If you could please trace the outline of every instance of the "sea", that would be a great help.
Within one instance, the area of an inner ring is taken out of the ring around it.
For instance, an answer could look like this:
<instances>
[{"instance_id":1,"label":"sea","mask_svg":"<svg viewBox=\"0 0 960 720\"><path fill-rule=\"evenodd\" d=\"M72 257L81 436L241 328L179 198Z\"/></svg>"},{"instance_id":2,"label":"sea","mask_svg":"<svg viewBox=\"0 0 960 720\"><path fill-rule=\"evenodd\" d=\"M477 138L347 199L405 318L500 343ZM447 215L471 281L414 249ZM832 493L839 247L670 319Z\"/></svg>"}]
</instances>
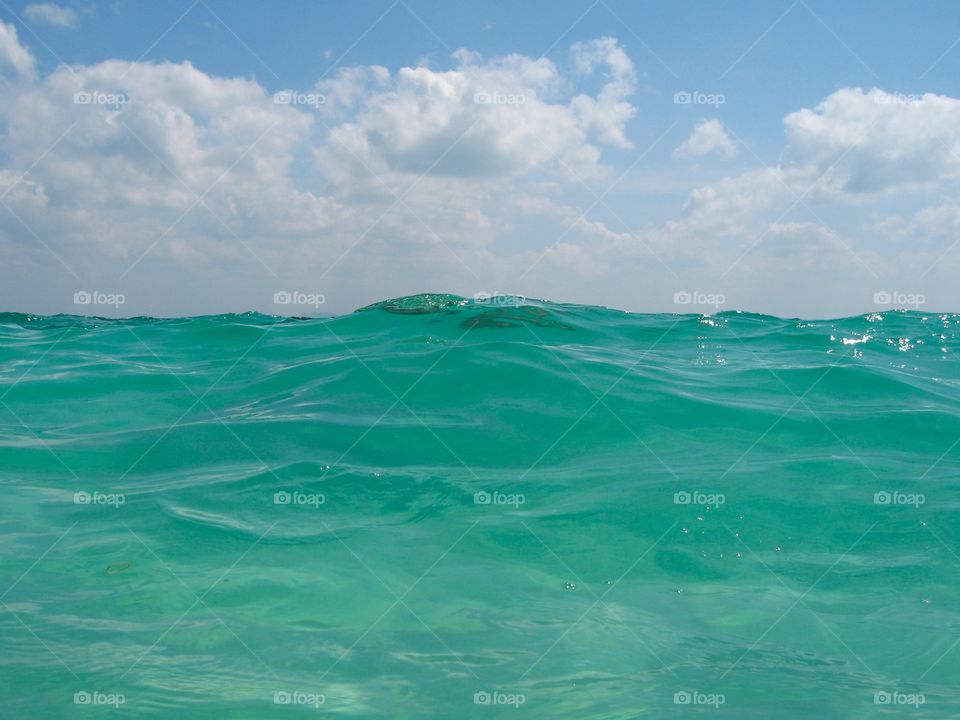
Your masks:
<instances>
[{"instance_id":1,"label":"sea","mask_svg":"<svg viewBox=\"0 0 960 720\"><path fill-rule=\"evenodd\" d=\"M501 295L477 299L427 293L389 300L338 317L283 317L252 313L162 319L0 314L0 718L673 718L954 718L960 711L960 314L892 310L836 319L805 320L748 313L644 314Z\"/></svg>"}]
</instances>

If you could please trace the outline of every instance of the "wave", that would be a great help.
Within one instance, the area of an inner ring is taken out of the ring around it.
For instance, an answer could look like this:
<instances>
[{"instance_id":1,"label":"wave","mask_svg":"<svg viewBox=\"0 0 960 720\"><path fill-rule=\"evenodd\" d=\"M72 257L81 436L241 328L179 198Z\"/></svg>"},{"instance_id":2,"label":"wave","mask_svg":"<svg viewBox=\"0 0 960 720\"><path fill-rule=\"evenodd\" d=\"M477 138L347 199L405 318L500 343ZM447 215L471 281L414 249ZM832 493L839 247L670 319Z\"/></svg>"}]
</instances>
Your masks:
<instances>
[{"instance_id":1,"label":"wave","mask_svg":"<svg viewBox=\"0 0 960 720\"><path fill-rule=\"evenodd\" d=\"M68 716L64 688L122 692L144 713L192 712L206 700L227 715L269 715L275 691L324 692L328 708L349 716L415 717L424 706L437 716L470 717L478 688L524 693L548 715L610 715L625 703L659 715L673 710L673 694L687 687L726 694L740 717L764 717L767 690L797 716L811 707L810 692L868 715L875 690L927 691L926 717L948 716L957 662L942 629L960 622L953 598L960 478L960 368L957 315L892 312L809 322L748 313L646 314L512 297L473 299L427 294L389 300L334 318L290 318L251 313L168 319L0 314L0 552L14 582L0 614L0 656L10 682L42 691L43 699L8 709L18 715Z\"/></svg>"}]
</instances>

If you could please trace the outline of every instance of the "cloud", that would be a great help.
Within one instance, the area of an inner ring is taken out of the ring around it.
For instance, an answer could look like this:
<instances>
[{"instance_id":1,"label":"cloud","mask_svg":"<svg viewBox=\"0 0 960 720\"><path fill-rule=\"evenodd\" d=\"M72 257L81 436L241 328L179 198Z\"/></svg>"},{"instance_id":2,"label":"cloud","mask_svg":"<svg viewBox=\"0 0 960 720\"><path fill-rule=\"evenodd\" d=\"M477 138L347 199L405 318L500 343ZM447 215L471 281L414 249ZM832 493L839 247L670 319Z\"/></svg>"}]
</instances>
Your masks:
<instances>
[{"instance_id":1,"label":"cloud","mask_svg":"<svg viewBox=\"0 0 960 720\"><path fill-rule=\"evenodd\" d=\"M594 177L601 173L601 146L629 147L623 129L635 110L625 99L633 90L633 66L614 40L606 38L572 48L577 73L590 74L604 66L609 74L596 97L580 94L564 103L562 96L567 80L550 60L513 55L488 60L464 50L455 54L456 68L440 72L427 67L403 68L393 75L383 68L344 68L334 78L319 84L317 90L333 100L326 110L332 120L347 114L351 119L331 129L332 141L321 152L321 162L347 171L357 164L376 173L394 172L482 178L525 175L538 170L561 168L577 176Z\"/></svg>"},{"instance_id":2,"label":"cloud","mask_svg":"<svg viewBox=\"0 0 960 720\"><path fill-rule=\"evenodd\" d=\"M738 150L728 135L722 123L717 118L697 123L689 138L674 150L674 157L689 159L698 159L714 153L728 159L734 157Z\"/></svg>"},{"instance_id":3,"label":"cloud","mask_svg":"<svg viewBox=\"0 0 960 720\"><path fill-rule=\"evenodd\" d=\"M76 12L71 9L52 3L28 4L23 11L27 19L35 23L46 24L53 27L70 28L77 26L78 17Z\"/></svg>"},{"instance_id":4,"label":"cloud","mask_svg":"<svg viewBox=\"0 0 960 720\"><path fill-rule=\"evenodd\" d=\"M625 124L636 114L636 109L625 100L635 91L636 80L633 64L620 45L612 38L606 37L587 43L575 43L572 48L576 70L582 75L592 75L600 65L606 67L608 79L596 98L582 94L573 99L571 104L584 126L593 130L604 143L623 148L631 148L632 144L626 138L624 132Z\"/></svg>"},{"instance_id":5,"label":"cloud","mask_svg":"<svg viewBox=\"0 0 960 720\"><path fill-rule=\"evenodd\" d=\"M785 166L812 178L823 177L821 186L826 192L842 194L852 199L886 193L923 190L939 182L960 177L960 100L936 94L907 95L875 89L846 88L836 91L814 108L798 110L784 119L787 143Z\"/></svg>"},{"instance_id":6,"label":"cloud","mask_svg":"<svg viewBox=\"0 0 960 720\"><path fill-rule=\"evenodd\" d=\"M35 70L35 60L32 54L20 43L16 30L12 24L6 24L0 21L0 67L12 69L18 75L24 77L31 77Z\"/></svg>"},{"instance_id":7,"label":"cloud","mask_svg":"<svg viewBox=\"0 0 960 720\"><path fill-rule=\"evenodd\" d=\"M906 203L912 192L926 206L929 202L929 191L960 178L960 99L931 94L910 96L874 89L844 88L833 93L816 106L791 113L784 118L785 143L781 162L768 168L750 170L692 190L679 217L649 232L651 240L668 249L736 242L742 252L750 249L743 266L748 270L752 257L799 236L783 228L808 227L811 221L828 230L824 216L838 217L855 226L858 213L872 207L872 218L862 218L860 231L844 235L847 260L861 266L871 249L865 240L879 229L890 239L947 237L955 225L956 203L951 200L940 206L917 209L914 218L890 217L879 222L875 216L886 218L891 197ZM674 152L678 157L696 156L726 135L718 121L699 124L689 139ZM834 240L843 234L834 231L827 234Z\"/></svg>"},{"instance_id":8,"label":"cloud","mask_svg":"<svg viewBox=\"0 0 960 720\"><path fill-rule=\"evenodd\" d=\"M528 188L577 187L579 178L596 178L610 171L601 161L604 148L624 144L633 66L614 42L604 39L574 49L569 74L548 60L511 55L486 59L465 51L457 52L449 69L410 67L391 72L378 66L345 67L307 92L291 92L285 104L252 79L216 77L187 63L106 61L91 65L61 66L42 78L33 78L33 60L10 26L0 23L3 57L25 80L4 90L7 101L0 106L0 152L6 157L0 187L11 212L0 214L0 251L37 273L102 277L105 284L137 280L143 293L184 282L183 271L201 273L206 285L196 292L154 298L161 307L201 296L230 306L261 307L283 278L306 277L305 282L340 283L354 299L344 299L342 310L387 293L420 290L435 272L472 280L504 268L503 240L517 233L518 211L506 212L511 197ZM594 74L600 83L596 96L571 93L574 78ZM597 235L593 226L572 224L567 251ZM238 283L240 269L267 289L250 298L250 282ZM410 281L391 280L404 267Z\"/></svg>"},{"instance_id":9,"label":"cloud","mask_svg":"<svg viewBox=\"0 0 960 720\"><path fill-rule=\"evenodd\" d=\"M960 100L939 94L905 95L874 89L845 88L832 93L816 106L792 112L784 118L784 144L780 163L730 176L692 189L677 216L630 236L595 244L594 259L614 267L651 256L677 274L701 272L714 282L734 283L723 288L733 296L735 287L749 287L755 277L778 277L794 286L809 285L802 297L766 293L767 309L798 304L825 307L831 302L849 302L850 288L876 284L879 277L898 276L906 288L924 282L924 273L932 267L957 268L960 246L955 245L960 213L954 190L960 175ZM723 128L717 121L702 122L674 153L678 157L698 157L725 146ZM818 281L842 271L848 289L827 292L814 289ZM944 196L943 202L930 204L936 190ZM837 306L829 313L843 314ZM960 298L953 290L954 305Z\"/></svg>"},{"instance_id":10,"label":"cloud","mask_svg":"<svg viewBox=\"0 0 960 720\"><path fill-rule=\"evenodd\" d=\"M290 87L283 102L252 78L216 76L185 62L103 62L62 67L38 76L34 59L11 25L0 22L0 68L9 82L0 82L0 230L0 308L45 312L70 311L73 292L90 287L128 295L124 312L178 314L247 309L271 310L274 291L296 289L326 294L329 311L345 311L386 296L437 289L469 295L482 289L648 310L672 309L672 294L683 287L738 296L722 283L756 284L757 309L802 315L838 314L836 289L821 289L826 277L849 294L876 281L865 267L883 274L932 263L949 249L960 223L953 189L960 176L960 100L936 94L907 99L879 90L843 89L784 118L781 162L703 181L677 197L648 191L678 165L643 156L644 192L609 194L601 207L584 184L606 190L618 164L629 164L632 128L649 120L634 99L638 72L622 47L610 37L575 44L560 61L514 54L489 57L460 49L441 67L346 66L301 91ZM704 120L674 152L682 158L732 157L737 149L719 120ZM778 287L788 276L793 295L785 296Z\"/></svg>"}]
</instances>

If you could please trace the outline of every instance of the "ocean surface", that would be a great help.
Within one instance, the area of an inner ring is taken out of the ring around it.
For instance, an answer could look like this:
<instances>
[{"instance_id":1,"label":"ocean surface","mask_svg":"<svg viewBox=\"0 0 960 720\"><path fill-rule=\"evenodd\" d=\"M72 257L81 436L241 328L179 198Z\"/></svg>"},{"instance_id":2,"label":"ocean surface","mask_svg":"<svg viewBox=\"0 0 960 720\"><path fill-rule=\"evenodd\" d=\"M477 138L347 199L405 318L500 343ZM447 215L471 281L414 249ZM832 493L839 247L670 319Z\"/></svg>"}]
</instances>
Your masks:
<instances>
[{"instance_id":1,"label":"ocean surface","mask_svg":"<svg viewBox=\"0 0 960 720\"><path fill-rule=\"evenodd\" d=\"M834 320L804 321L744 313L644 314L499 297L479 302L440 294L390 300L337 318L285 318L254 314L169 319L0 316L0 718L146 717L199 718L653 718L690 716L752 718L957 717L960 713L960 314L886 312Z\"/></svg>"}]
</instances>

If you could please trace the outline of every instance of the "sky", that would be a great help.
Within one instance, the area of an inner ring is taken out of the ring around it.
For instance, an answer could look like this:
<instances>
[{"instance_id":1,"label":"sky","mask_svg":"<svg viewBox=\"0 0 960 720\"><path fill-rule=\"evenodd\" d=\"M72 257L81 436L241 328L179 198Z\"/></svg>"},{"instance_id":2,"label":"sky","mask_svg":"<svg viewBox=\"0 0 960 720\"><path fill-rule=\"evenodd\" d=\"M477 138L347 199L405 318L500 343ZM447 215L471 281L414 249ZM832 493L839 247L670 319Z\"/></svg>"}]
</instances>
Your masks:
<instances>
[{"instance_id":1,"label":"sky","mask_svg":"<svg viewBox=\"0 0 960 720\"><path fill-rule=\"evenodd\" d=\"M177 316L250 311L289 315L343 313L378 300L422 292L506 294L645 312L749 311L804 318L837 317L901 307L933 312L960 311L960 2L784 0L484 2L282 2L191 0L34 3L0 0L0 311L126 316Z\"/></svg>"}]
</instances>

